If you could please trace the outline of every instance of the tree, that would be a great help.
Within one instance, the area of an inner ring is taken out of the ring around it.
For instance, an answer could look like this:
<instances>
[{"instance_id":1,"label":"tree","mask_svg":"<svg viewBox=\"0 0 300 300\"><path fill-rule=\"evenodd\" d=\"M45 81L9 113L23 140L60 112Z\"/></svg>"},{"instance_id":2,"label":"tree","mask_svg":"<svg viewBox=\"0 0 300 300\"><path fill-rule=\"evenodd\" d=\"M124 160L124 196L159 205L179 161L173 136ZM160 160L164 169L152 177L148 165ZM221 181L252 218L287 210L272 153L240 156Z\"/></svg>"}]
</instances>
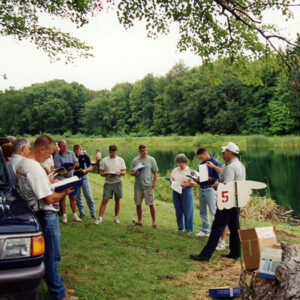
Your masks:
<instances>
[{"instance_id":1,"label":"tree","mask_svg":"<svg viewBox=\"0 0 300 300\"><path fill-rule=\"evenodd\" d=\"M270 119L270 125L269 130L271 134L286 134L291 133L295 126L295 122L294 118L293 113L290 106L292 96L289 90L289 86L291 86L291 80L285 76L283 76L278 79L276 90L272 99L270 100L269 105L268 115Z\"/></svg>"},{"instance_id":2,"label":"tree","mask_svg":"<svg viewBox=\"0 0 300 300\"><path fill-rule=\"evenodd\" d=\"M242 0L154 0L150 1L144 0L123 0L118 5L118 12L119 21L127 28L133 26L136 20L144 21L148 32L148 36L155 37L159 34L168 32L170 24L175 23L179 25L180 38L178 44L180 50L191 49L205 59L213 58L218 55L223 57L227 56L233 59L234 57L248 55L249 51L255 57L260 56L272 49L281 55L280 51L274 44L275 39L283 41L287 44L295 44L280 34L280 30L273 24L268 24L263 22L263 16L267 10L274 10L280 13L287 19L291 19L293 14L291 8L300 5L298 0L258 0L254 1Z\"/></svg>"},{"instance_id":3,"label":"tree","mask_svg":"<svg viewBox=\"0 0 300 300\"><path fill-rule=\"evenodd\" d=\"M114 119L112 113L112 109L111 102L108 98L108 93L101 97L93 99L85 104L85 108L83 114L84 133L89 134L100 135L105 137L109 135L115 125Z\"/></svg>"},{"instance_id":4,"label":"tree","mask_svg":"<svg viewBox=\"0 0 300 300\"><path fill-rule=\"evenodd\" d=\"M154 104L154 100L157 95L157 86L156 81L152 74L147 74L145 78L140 81L136 82L132 89L130 96L129 102L132 113L131 117L129 121L131 122L132 126L132 132L143 134L149 133L152 125L153 120Z\"/></svg>"},{"instance_id":5,"label":"tree","mask_svg":"<svg viewBox=\"0 0 300 300\"><path fill-rule=\"evenodd\" d=\"M116 120L114 128L115 131L122 134L129 134L131 130L131 125L132 125L129 120L130 120L132 114L131 113L130 105L129 104L129 100L132 89L132 84L128 83L122 83L114 86L109 94L109 98L114 109L115 117Z\"/></svg>"},{"instance_id":6,"label":"tree","mask_svg":"<svg viewBox=\"0 0 300 300\"><path fill-rule=\"evenodd\" d=\"M103 4L101 1L85 0L74 1L64 0L53 0L49 1L41 0L30 0L26 1L22 0L0 0L0 35L7 36L13 36L20 40L27 40L35 43L37 47L45 51L52 60L59 59L63 56L66 61L71 61L75 58L74 51L81 57L86 57L91 56L90 50L90 46L69 34L54 27L45 27L40 22L40 18L41 14L69 20L80 27L89 22L90 17L92 12L96 10L101 10Z\"/></svg>"}]
</instances>

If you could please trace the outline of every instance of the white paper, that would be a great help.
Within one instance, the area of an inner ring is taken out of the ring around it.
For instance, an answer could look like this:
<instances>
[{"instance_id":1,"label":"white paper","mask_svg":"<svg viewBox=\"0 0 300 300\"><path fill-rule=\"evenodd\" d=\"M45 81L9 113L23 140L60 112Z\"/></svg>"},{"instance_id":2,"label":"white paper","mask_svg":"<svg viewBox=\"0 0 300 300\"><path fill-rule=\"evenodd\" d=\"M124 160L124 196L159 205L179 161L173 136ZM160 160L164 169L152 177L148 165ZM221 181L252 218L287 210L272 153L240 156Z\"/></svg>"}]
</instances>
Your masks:
<instances>
[{"instance_id":1,"label":"white paper","mask_svg":"<svg viewBox=\"0 0 300 300\"><path fill-rule=\"evenodd\" d=\"M81 180L77 177L79 176L73 176L68 178L67 178L54 183L52 183L52 185L53 189L54 189L61 186L71 183Z\"/></svg>"},{"instance_id":2,"label":"white paper","mask_svg":"<svg viewBox=\"0 0 300 300\"><path fill-rule=\"evenodd\" d=\"M143 164L139 163L136 167L131 170L134 172L136 172L141 169L145 168L145 166Z\"/></svg>"},{"instance_id":3,"label":"white paper","mask_svg":"<svg viewBox=\"0 0 300 300\"><path fill-rule=\"evenodd\" d=\"M191 177L190 176L194 179L197 179L198 181L199 177L199 173L195 170L191 170L191 175L187 175L187 177Z\"/></svg>"},{"instance_id":4,"label":"white paper","mask_svg":"<svg viewBox=\"0 0 300 300\"><path fill-rule=\"evenodd\" d=\"M206 164L203 164L199 165L199 174L200 180L198 181L202 182L205 182L209 180L208 168Z\"/></svg>"},{"instance_id":5,"label":"white paper","mask_svg":"<svg viewBox=\"0 0 300 300\"><path fill-rule=\"evenodd\" d=\"M182 194L182 187L180 183L175 181L171 181L171 188L175 191L180 194Z\"/></svg>"}]
</instances>

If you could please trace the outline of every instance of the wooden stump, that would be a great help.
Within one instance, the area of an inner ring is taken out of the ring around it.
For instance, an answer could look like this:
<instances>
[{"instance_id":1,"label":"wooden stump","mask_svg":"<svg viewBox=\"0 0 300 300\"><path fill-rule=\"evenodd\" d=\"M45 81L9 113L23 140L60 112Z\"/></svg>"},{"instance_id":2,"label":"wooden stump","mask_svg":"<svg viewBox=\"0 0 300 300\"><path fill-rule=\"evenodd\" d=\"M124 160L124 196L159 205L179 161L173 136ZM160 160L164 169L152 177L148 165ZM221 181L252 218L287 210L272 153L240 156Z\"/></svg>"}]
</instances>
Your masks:
<instances>
[{"instance_id":1,"label":"wooden stump","mask_svg":"<svg viewBox=\"0 0 300 300\"><path fill-rule=\"evenodd\" d=\"M240 279L240 285L243 294L242 299L265 300L285 300L300 299L300 247L292 246L284 242L281 245L283 250L282 255L282 263L276 268L276 279L272 280L264 279L257 276L258 271L251 271L243 270Z\"/></svg>"}]
</instances>

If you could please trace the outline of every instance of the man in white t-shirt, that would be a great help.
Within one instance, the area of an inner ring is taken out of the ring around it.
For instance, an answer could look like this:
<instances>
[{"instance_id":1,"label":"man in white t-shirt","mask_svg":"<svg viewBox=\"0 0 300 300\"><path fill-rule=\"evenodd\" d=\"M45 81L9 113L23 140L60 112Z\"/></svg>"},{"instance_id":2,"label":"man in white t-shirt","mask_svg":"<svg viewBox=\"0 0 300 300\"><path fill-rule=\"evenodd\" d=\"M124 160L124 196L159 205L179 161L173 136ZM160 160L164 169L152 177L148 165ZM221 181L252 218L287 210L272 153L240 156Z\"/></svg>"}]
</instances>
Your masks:
<instances>
[{"instance_id":1,"label":"man in white t-shirt","mask_svg":"<svg viewBox=\"0 0 300 300\"><path fill-rule=\"evenodd\" d=\"M52 155L42 163L41 164L42 166L45 170L48 175L54 172L55 168L53 156Z\"/></svg>"},{"instance_id":2,"label":"man in white t-shirt","mask_svg":"<svg viewBox=\"0 0 300 300\"><path fill-rule=\"evenodd\" d=\"M120 200L123 196L122 176L126 174L126 166L124 161L122 157L117 156L117 145L109 145L109 156L104 158L101 162L100 167L100 172L99 170L101 176L105 177L105 182L103 190L103 199L100 207L99 216L95 223L97 225L102 225L104 212L105 212L106 206L109 200L115 197L115 211L114 222L118 224L120 223L119 216L120 204Z\"/></svg>"},{"instance_id":3,"label":"man in white t-shirt","mask_svg":"<svg viewBox=\"0 0 300 300\"><path fill-rule=\"evenodd\" d=\"M27 157L22 159L16 169L16 185L18 192L24 200L28 201L28 205L33 209L40 222L44 236L45 246L44 262L45 264L45 281L48 287L52 299L71 299L75 300L79 298L72 296L76 291L66 289L58 271L58 264L60 260L60 238L59 221L58 216L53 204L57 202L64 197L74 191L73 188L69 188L59 193L53 192L51 184L44 169L42 168L41 163L47 159L53 153L55 146L54 142L49 136L43 135L36 139L33 148Z\"/></svg>"},{"instance_id":4,"label":"man in white t-shirt","mask_svg":"<svg viewBox=\"0 0 300 300\"><path fill-rule=\"evenodd\" d=\"M26 138L21 137L16 139L12 142L12 149L13 153L12 158L8 164L8 168L14 185L16 184L16 168L20 161L29 154L30 150L30 143L28 139Z\"/></svg>"}]
</instances>

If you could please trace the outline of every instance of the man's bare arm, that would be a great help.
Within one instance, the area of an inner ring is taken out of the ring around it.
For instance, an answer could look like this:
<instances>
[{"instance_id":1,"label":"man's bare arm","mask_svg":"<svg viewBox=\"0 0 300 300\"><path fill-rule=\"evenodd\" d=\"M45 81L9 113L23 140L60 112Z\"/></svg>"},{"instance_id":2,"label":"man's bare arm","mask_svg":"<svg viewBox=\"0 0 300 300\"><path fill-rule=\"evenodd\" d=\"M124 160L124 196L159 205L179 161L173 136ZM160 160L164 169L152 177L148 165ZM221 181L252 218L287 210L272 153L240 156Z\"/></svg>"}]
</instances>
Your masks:
<instances>
[{"instance_id":1,"label":"man's bare arm","mask_svg":"<svg viewBox=\"0 0 300 300\"><path fill-rule=\"evenodd\" d=\"M63 198L67 195L73 192L75 192L74 191L73 187L71 187L67 189L62 191L63 192L56 193L58 192L54 192L50 195L42 199L48 204L52 204L56 202L57 202Z\"/></svg>"}]
</instances>

